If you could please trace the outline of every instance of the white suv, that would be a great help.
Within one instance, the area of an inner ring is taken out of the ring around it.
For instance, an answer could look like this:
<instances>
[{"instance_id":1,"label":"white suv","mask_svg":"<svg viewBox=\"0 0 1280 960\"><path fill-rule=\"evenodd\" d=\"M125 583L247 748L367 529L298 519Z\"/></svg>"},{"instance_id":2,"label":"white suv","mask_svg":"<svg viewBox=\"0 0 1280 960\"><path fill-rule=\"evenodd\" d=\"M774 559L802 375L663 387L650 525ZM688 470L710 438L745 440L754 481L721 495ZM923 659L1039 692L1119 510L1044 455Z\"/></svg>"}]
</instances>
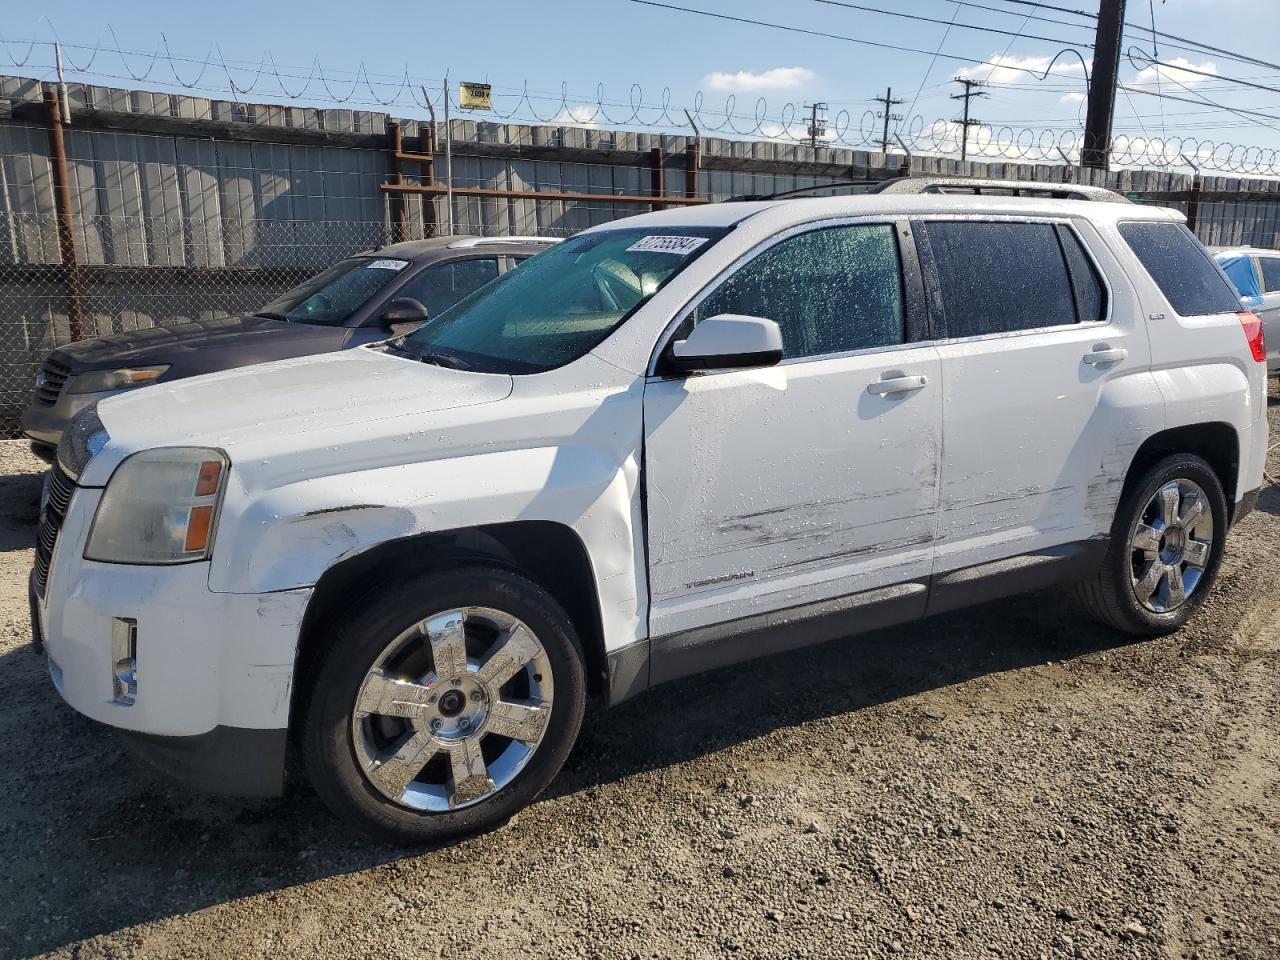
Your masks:
<instances>
[{"instance_id":1,"label":"white suv","mask_svg":"<svg viewBox=\"0 0 1280 960\"><path fill-rule=\"evenodd\" d=\"M1051 583L1079 582L1086 607L1119 630L1142 635L1176 630L1206 598L1230 528L1256 501L1266 445L1264 350L1259 325L1176 213L1127 203L930 193L916 192L722 204L651 213L593 228L531 259L408 337L376 347L211 374L108 400L85 412L63 440L42 513L31 596L55 687L76 710L126 732L159 765L207 789L260 795L281 790L287 753L300 759L322 799L341 816L384 837L418 840L491 826L533 799L553 778L573 746L589 696L614 704L655 684L736 661L911 620Z\"/></svg>"}]
</instances>

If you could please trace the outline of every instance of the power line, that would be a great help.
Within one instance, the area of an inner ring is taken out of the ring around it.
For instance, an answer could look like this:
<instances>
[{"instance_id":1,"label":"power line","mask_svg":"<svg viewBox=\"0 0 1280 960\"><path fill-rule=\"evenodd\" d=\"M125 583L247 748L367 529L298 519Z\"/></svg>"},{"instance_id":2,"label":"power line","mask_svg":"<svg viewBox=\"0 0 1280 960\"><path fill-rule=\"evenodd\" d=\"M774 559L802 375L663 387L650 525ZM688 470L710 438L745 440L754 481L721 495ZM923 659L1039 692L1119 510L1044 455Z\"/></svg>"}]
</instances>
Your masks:
<instances>
[{"instance_id":1,"label":"power line","mask_svg":"<svg viewBox=\"0 0 1280 960\"><path fill-rule=\"evenodd\" d=\"M1065 13L1096 20L1098 14L1085 11L1058 6L1052 4L1035 2L1035 0L1000 0L1007 3L1053 10L1057 12Z\"/></svg>"},{"instance_id":2,"label":"power line","mask_svg":"<svg viewBox=\"0 0 1280 960\"><path fill-rule=\"evenodd\" d=\"M935 24L944 25L957 28L1015 37L1021 36L1029 39L1065 45L1075 45L1089 48L1090 44L1075 40L1024 34L998 28L945 20L915 14L911 14L871 7L839 0L810 0L816 3L864 12Z\"/></svg>"},{"instance_id":3,"label":"power line","mask_svg":"<svg viewBox=\"0 0 1280 960\"><path fill-rule=\"evenodd\" d=\"M650 0L625 0L632 3L726 21L768 28L884 49L935 57L978 66L1000 67L1026 73L1039 77L1040 73L1034 69L1006 64L1001 64L974 57L968 57L875 41L796 26L759 20Z\"/></svg>"},{"instance_id":4,"label":"power line","mask_svg":"<svg viewBox=\"0 0 1280 960\"><path fill-rule=\"evenodd\" d=\"M1225 81L1247 87L1268 92L1280 93L1280 87L1261 84L1245 79L1207 71L1198 68L1176 64L1152 58L1148 58L1144 55L1135 59L1145 62L1146 67L1155 67L1157 77L1161 76L1160 68L1171 71L1177 71ZM1130 62L1135 61L1132 47L1129 56ZM1173 82L1178 82L1166 73L1165 77Z\"/></svg>"},{"instance_id":5,"label":"power line","mask_svg":"<svg viewBox=\"0 0 1280 960\"><path fill-rule=\"evenodd\" d=\"M950 34L951 27L949 24L932 55L928 66L907 111L907 117L911 116L936 62L941 53L942 48ZM961 8L957 7L953 13L952 22L956 19Z\"/></svg>"},{"instance_id":6,"label":"power line","mask_svg":"<svg viewBox=\"0 0 1280 960\"><path fill-rule=\"evenodd\" d=\"M1250 55L1204 43L1190 38L1155 29L1136 22L1125 21L1126 30L1138 30L1154 39L1165 40L1165 46L1188 52L1211 53L1244 63L1280 70L1280 65ZM1024 15L1019 11L1002 9L972 0L946 0L957 5L1010 16ZM1037 6L1043 9L1051 9L1097 20L1096 14L1079 11L1072 11L1046 4L1037 4L1032 0L1018 0L1026 5ZM1031 20L1058 25L1086 27L1090 25L1032 14ZM999 0L999 2L1014 2L1014 0Z\"/></svg>"},{"instance_id":7,"label":"power line","mask_svg":"<svg viewBox=\"0 0 1280 960\"><path fill-rule=\"evenodd\" d=\"M1176 95L1128 86L1122 84L1119 88L1127 92L1156 97L1201 106L1207 104L1221 110L1243 116L1249 116L1271 120L1280 121L1280 115L1269 114L1242 108L1233 108L1202 97L1198 100L1182 97Z\"/></svg>"}]
</instances>

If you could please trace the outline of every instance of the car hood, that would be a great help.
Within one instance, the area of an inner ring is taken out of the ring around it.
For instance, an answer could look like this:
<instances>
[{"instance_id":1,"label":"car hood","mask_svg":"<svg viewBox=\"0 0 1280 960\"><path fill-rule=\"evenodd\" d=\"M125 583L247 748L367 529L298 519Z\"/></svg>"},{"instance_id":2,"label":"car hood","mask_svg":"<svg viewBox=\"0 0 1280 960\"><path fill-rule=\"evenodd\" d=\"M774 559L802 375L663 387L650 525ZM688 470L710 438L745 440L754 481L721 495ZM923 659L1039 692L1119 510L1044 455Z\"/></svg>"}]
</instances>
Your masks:
<instances>
[{"instance_id":1,"label":"car hood","mask_svg":"<svg viewBox=\"0 0 1280 960\"><path fill-rule=\"evenodd\" d=\"M302 451L331 460L335 467L345 458L365 456L369 447L387 448L387 442L423 430L422 414L439 413L442 423L450 411L503 400L512 392L512 378L504 374L485 374L451 370L374 350L359 349L258 365L153 386L100 401L97 412L110 437L107 447L90 462L80 483L87 486L103 485L118 462L135 451L162 446L195 445L225 449L234 463L263 458L286 458Z\"/></svg>"},{"instance_id":2,"label":"car hood","mask_svg":"<svg viewBox=\"0 0 1280 960\"><path fill-rule=\"evenodd\" d=\"M59 348L51 356L75 373L117 366L168 365L172 367L165 380L234 367L338 349L351 333L348 328L288 322L259 316L242 316L188 322L171 326L158 326L98 337Z\"/></svg>"}]
</instances>

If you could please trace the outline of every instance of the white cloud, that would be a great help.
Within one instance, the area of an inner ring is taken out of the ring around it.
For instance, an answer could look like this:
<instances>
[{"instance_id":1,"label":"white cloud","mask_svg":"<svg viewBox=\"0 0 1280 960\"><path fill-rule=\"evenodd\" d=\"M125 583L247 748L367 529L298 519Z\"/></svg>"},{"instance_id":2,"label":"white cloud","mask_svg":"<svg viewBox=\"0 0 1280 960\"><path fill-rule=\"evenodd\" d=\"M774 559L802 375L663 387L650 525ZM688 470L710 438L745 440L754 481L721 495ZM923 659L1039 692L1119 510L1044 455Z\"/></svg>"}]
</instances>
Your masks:
<instances>
[{"instance_id":1,"label":"white cloud","mask_svg":"<svg viewBox=\"0 0 1280 960\"><path fill-rule=\"evenodd\" d=\"M1068 92L1058 99L1060 103L1068 105L1075 105L1083 102L1087 99L1085 94L1081 92Z\"/></svg>"},{"instance_id":2,"label":"white cloud","mask_svg":"<svg viewBox=\"0 0 1280 960\"><path fill-rule=\"evenodd\" d=\"M1140 85L1154 85L1159 81L1170 81L1187 86L1208 81L1212 78L1203 74L1217 75L1217 65L1210 61L1196 64L1183 57L1176 57L1168 60L1169 66L1150 65L1137 73L1134 83ZM1194 69L1200 73L1194 73L1178 67Z\"/></svg>"},{"instance_id":3,"label":"white cloud","mask_svg":"<svg viewBox=\"0 0 1280 960\"><path fill-rule=\"evenodd\" d=\"M551 125L568 126L577 126L589 128L598 128L599 107L592 105L574 105L560 111L549 121Z\"/></svg>"},{"instance_id":4,"label":"white cloud","mask_svg":"<svg viewBox=\"0 0 1280 960\"><path fill-rule=\"evenodd\" d=\"M1053 58L1047 55L1026 57L995 55L990 58L989 64L960 69L952 76L956 79L970 79L985 83L1033 82L1048 71ZM1052 75L1080 75L1083 71L1083 64L1077 60L1073 62L1064 58L1054 64L1051 71Z\"/></svg>"},{"instance_id":5,"label":"white cloud","mask_svg":"<svg viewBox=\"0 0 1280 960\"><path fill-rule=\"evenodd\" d=\"M798 88L816 79L816 73L808 68L795 66L773 68L758 73L744 70L731 73L718 71L709 74L703 79L703 83L712 90L747 93L768 90L788 90Z\"/></svg>"}]
</instances>

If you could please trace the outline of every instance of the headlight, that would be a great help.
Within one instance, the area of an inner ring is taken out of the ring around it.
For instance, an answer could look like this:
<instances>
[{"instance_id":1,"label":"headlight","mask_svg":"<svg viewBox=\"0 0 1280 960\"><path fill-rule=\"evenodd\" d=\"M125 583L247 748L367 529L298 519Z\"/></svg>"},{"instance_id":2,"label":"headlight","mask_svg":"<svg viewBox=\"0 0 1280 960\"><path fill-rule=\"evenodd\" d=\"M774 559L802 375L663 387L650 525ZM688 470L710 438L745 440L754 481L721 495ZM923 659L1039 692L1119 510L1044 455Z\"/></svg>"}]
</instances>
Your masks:
<instances>
[{"instance_id":1,"label":"headlight","mask_svg":"<svg viewBox=\"0 0 1280 960\"><path fill-rule=\"evenodd\" d=\"M70 378L65 391L70 394L81 394L111 391L144 384L154 381L169 369L169 365L150 366L89 371Z\"/></svg>"},{"instance_id":2,"label":"headlight","mask_svg":"<svg viewBox=\"0 0 1280 960\"><path fill-rule=\"evenodd\" d=\"M77 482L91 459L99 453L109 441L109 436L97 412L97 402L93 401L73 416L70 423L64 431L57 448L56 458L64 473Z\"/></svg>"},{"instance_id":3,"label":"headlight","mask_svg":"<svg viewBox=\"0 0 1280 960\"><path fill-rule=\"evenodd\" d=\"M139 564L172 564L206 559L211 553L216 521L228 470L228 461L224 453L212 448L156 448L131 455L116 468L99 503L84 555L87 560Z\"/></svg>"}]
</instances>

